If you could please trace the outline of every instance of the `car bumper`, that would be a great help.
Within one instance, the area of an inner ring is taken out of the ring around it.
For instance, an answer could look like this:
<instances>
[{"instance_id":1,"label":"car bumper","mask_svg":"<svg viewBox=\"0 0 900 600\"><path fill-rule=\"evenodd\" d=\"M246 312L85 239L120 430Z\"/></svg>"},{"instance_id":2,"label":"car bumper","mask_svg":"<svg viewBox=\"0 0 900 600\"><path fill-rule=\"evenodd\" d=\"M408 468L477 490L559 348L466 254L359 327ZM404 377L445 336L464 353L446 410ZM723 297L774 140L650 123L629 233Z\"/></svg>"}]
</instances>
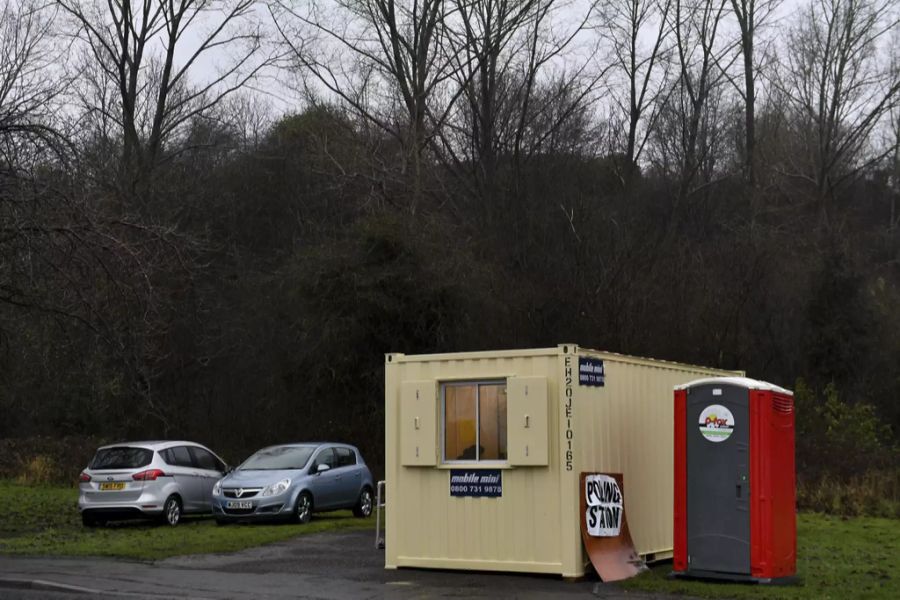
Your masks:
<instances>
[{"instance_id":1,"label":"car bumper","mask_svg":"<svg viewBox=\"0 0 900 600\"><path fill-rule=\"evenodd\" d=\"M143 515L154 516L161 514L166 497L165 490L145 489L132 493L80 491L78 502L78 508L80 512L99 515L103 514L112 515L120 514L134 517Z\"/></svg>"},{"instance_id":2,"label":"car bumper","mask_svg":"<svg viewBox=\"0 0 900 600\"><path fill-rule=\"evenodd\" d=\"M229 508L228 503L239 501L235 498L215 497L212 503L214 517L220 520L257 520L289 518L293 512L293 503L288 493L277 496L265 498L253 498L242 501L251 503L251 508Z\"/></svg>"}]
</instances>

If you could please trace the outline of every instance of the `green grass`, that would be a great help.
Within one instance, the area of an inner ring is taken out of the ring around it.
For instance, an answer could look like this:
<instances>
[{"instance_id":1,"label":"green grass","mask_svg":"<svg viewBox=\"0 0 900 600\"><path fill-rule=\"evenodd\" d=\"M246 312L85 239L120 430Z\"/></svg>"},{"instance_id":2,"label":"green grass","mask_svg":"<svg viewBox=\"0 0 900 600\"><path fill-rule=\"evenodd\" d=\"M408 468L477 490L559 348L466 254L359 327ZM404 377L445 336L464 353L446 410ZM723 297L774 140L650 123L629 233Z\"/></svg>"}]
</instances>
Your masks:
<instances>
[{"instance_id":1,"label":"green grass","mask_svg":"<svg viewBox=\"0 0 900 600\"><path fill-rule=\"evenodd\" d=\"M103 528L83 529L76 506L77 491L71 487L27 486L0 479L0 554L40 556L104 556L135 559L158 559L176 555L233 551L284 540L308 533L345 529L373 528L374 518L363 520L353 518L348 511L316 515L308 525L279 524L265 525L261 524L218 526L210 519L187 519L176 528L141 522L116 524ZM675 580L666 579L672 563L665 563L634 579L619 583L625 589L708 598L795 599L900 599L900 520L861 517L847 519L803 512L798 518L798 585L782 587Z\"/></svg>"},{"instance_id":2,"label":"green grass","mask_svg":"<svg viewBox=\"0 0 900 600\"><path fill-rule=\"evenodd\" d=\"M318 514L307 524L242 524L219 526L210 518L186 518L176 527L163 526L152 522L124 522L96 528L83 528L77 508L77 490L71 487L27 486L0 479L0 554L38 556L101 556L150 560L185 554L230 552L292 538L300 535L324 531L369 528L374 528L374 518L357 519L348 511Z\"/></svg>"},{"instance_id":3,"label":"green grass","mask_svg":"<svg viewBox=\"0 0 900 600\"><path fill-rule=\"evenodd\" d=\"M769 586L676 580L669 580L665 577L671 572L671 563L657 565L649 572L620 584L626 589L709 598L834 599L838 600L873 599L900 599L900 520L861 517L845 519L812 513L800 513L798 521L798 572L800 584L790 586Z\"/></svg>"}]
</instances>

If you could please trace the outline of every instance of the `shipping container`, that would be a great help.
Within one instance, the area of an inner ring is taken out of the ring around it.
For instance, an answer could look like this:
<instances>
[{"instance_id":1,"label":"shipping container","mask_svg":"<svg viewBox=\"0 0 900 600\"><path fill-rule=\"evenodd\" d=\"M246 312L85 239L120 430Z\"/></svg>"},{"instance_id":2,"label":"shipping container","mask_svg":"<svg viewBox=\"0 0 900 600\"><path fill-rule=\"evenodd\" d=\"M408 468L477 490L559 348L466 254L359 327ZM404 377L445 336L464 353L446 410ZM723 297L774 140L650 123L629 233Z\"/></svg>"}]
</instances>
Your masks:
<instances>
[{"instance_id":1,"label":"shipping container","mask_svg":"<svg viewBox=\"0 0 900 600\"><path fill-rule=\"evenodd\" d=\"M385 368L386 498L385 563L387 568L410 567L531 572L576 577L583 575L587 558L582 548L579 513L579 476L581 472L622 473L626 515L636 549L644 557L660 559L672 556L673 456L673 388L697 378L744 374L585 349L573 344L562 344L553 348L424 355L387 354Z\"/></svg>"}]
</instances>

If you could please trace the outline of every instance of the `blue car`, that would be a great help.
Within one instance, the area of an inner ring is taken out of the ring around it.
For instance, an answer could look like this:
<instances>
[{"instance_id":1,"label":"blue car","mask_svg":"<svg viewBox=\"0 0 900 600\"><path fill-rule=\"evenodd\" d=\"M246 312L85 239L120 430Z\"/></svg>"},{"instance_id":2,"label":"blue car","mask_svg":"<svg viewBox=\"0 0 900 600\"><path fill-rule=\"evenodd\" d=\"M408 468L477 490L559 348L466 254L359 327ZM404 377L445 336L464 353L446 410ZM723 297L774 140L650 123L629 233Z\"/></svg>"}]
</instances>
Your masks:
<instances>
[{"instance_id":1,"label":"blue car","mask_svg":"<svg viewBox=\"0 0 900 600\"><path fill-rule=\"evenodd\" d=\"M355 516L362 518L370 516L373 509L373 478L357 448L346 444L328 443L299 443L268 447L258 451L238 467L215 484L212 491L213 512L217 523L224 524L235 521L265 519L279 519L305 523L309 521L313 512L352 509Z\"/></svg>"}]
</instances>

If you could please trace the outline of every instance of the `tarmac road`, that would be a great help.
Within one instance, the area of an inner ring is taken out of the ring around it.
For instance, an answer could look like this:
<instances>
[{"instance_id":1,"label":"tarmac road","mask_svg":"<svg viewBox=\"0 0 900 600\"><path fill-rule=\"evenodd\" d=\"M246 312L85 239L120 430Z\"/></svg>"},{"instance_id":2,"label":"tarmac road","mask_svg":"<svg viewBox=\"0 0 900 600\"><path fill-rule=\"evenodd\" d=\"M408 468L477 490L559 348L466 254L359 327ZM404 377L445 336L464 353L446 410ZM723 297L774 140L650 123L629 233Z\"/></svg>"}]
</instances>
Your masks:
<instances>
[{"instance_id":1,"label":"tarmac road","mask_svg":"<svg viewBox=\"0 0 900 600\"><path fill-rule=\"evenodd\" d=\"M193 555L149 562L93 558L36 558L0 557L0 597L7 599L108 597L113 598L204 598L254 600L295 598L333 600L380 598L523 598L539 600L558 598L602 598L610 600L651 599L660 597L626 592L592 579L569 583L557 577L408 569L384 570L384 551L373 549L373 531L315 533L275 544L230 554Z\"/></svg>"}]
</instances>

